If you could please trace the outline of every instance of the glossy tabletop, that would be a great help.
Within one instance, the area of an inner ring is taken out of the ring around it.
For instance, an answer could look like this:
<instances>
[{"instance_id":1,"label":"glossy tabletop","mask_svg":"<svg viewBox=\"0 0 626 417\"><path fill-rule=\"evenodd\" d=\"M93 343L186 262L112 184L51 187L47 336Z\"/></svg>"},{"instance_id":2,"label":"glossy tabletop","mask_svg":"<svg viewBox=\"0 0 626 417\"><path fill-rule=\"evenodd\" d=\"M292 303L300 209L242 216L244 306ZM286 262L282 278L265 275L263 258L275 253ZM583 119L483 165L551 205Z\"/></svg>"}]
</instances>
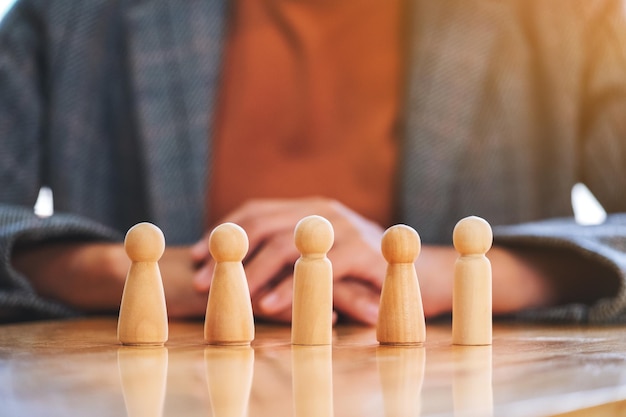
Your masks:
<instances>
[{"instance_id":1,"label":"glossy tabletop","mask_svg":"<svg viewBox=\"0 0 626 417\"><path fill-rule=\"evenodd\" d=\"M0 326L0 416L285 416L551 416L563 414L573 416L626 415L626 327L546 327L522 325L495 325L493 346L477 347L452 346L449 324L428 325L425 347L385 347L377 345L374 328L339 326L335 329L333 346L324 347L291 347L289 326L258 326L252 348L206 346L202 339L202 322L170 322L170 339L164 348L121 347L116 340L116 320L112 317Z\"/></svg>"}]
</instances>

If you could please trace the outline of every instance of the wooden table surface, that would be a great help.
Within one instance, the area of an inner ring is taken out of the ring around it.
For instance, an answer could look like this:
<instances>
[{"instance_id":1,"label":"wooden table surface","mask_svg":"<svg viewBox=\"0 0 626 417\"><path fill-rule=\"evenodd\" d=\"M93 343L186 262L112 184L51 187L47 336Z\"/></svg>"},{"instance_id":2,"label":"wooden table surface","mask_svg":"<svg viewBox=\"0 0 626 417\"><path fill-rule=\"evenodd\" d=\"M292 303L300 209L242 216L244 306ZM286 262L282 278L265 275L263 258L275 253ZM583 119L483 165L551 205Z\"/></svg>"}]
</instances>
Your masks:
<instances>
[{"instance_id":1,"label":"wooden table surface","mask_svg":"<svg viewBox=\"0 0 626 417\"><path fill-rule=\"evenodd\" d=\"M164 348L133 348L120 346L116 339L116 320L112 317L0 326L0 416L252 416L474 416L550 416L564 414L571 416L626 415L626 327L546 327L522 325L495 325L493 347L451 347L450 325L428 325L426 346L421 348L378 347L373 327L336 327L333 347L291 347L289 327L257 326L257 336L251 348L230 348L208 347L202 342L202 323L170 322L170 339Z\"/></svg>"}]
</instances>

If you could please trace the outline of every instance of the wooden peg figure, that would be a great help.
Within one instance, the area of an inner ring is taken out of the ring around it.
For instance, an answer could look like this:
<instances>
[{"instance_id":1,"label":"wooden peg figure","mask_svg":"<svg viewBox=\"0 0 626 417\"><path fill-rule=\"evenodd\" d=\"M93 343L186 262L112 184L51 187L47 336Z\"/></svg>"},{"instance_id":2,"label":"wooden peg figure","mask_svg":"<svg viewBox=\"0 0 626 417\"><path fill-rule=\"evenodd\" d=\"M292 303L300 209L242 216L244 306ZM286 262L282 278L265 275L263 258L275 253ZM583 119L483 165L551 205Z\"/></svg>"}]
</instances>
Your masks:
<instances>
[{"instance_id":1,"label":"wooden peg figure","mask_svg":"<svg viewBox=\"0 0 626 417\"><path fill-rule=\"evenodd\" d=\"M246 276L242 262L249 248L248 238L244 230L239 226L233 223L224 223L215 228L209 236L209 250L216 263L209 293L204 328L204 338L207 343L213 345L249 345L254 338L255 332L253 314L249 289Z\"/></svg>"},{"instance_id":2,"label":"wooden peg figure","mask_svg":"<svg viewBox=\"0 0 626 417\"><path fill-rule=\"evenodd\" d=\"M118 327L118 340L125 345L148 345L161 346L168 340L168 319L163 285L160 270L157 262L162 256L165 249L165 240L162 231L155 225L144 222L133 226L127 233L124 244L126 252L131 261L123 292L119 314Z\"/></svg>"},{"instance_id":3,"label":"wooden peg figure","mask_svg":"<svg viewBox=\"0 0 626 417\"><path fill-rule=\"evenodd\" d=\"M395 225L386 230L382 238L381 245L382 254L388 263L387 270L381 293L377 330L377 339L381 344L390 345L420 345L424 343L426 337L424 313L420 290L414 263L421 250L421 243L418 233L412 228L406 225Z\"/></svg>"},{"instance_id":4,"label":"wooden peg figure","mask_svg":"<svg viewBox=\"0 0 626 417\"><path fill-rule=\"evenodd\" d=\"M303 218L296 226L294 236L295 245L302 255L295 263L293 279L293 286L294 290L292 312L292 345L330 345L332 341L333 289L333 275L331 262L326 255L334 243L334 231L329 221L322 217L314 215Z\"/></svg>"},{"instance_id":5,"label":"wooden peg figure","mask_svg":"<svg viewBox=\"0 0 626 417\"><path fill-rule=\"evenodd\" d=\"M491 247L493 239L492 230L488 222L481 218L474 216L470 216L459 221L453 230L453 244L459 255L454 268L452 343L456 345L490 345L492 341L492 274L490 260L484 255Z\"/></svg>"}]
</instances>

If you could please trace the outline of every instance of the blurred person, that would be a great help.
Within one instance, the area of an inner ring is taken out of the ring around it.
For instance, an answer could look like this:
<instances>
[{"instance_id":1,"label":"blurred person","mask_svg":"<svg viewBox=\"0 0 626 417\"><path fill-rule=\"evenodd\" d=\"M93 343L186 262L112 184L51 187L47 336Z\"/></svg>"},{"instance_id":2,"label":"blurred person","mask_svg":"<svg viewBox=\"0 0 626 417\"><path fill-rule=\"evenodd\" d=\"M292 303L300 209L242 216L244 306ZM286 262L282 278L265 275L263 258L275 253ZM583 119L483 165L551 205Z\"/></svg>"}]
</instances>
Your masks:
<instances>
[{"instance_id":1,"label":"blurred person","mask_svg":"<svg viewBox=\"0 0 626 417\"><path fill-rule=\"evenodd\" d=\"M623 321L626 317L626 118L626 26L619 0L400 1L192 0L174 3L164 0L19 0L0 25L0 251L0 311L6 321L117 311L129 262L121 244L125 231L139 221L152 221L164 231L168 245L160 264L171 318L203 317L213 266L205 240L212 227L227 220L240 224L250 236L250 250L245 262L256 317L285 323L290 320L292 265L299 255L292 243L296 221L309 214L325 215L335 227L335 244L329 255L335 271L334 304L338 317L369 324L376 323L378 298L386 266L379 247L384 228L396 223L408 223L419 232L424 247L416 263L427 318L451 312L453 262L458 256L450 244L453 225L467 214L485 217L494 227L495 245L488 254L493 266L493 313L530 319L587 322ZM577 181L586 183L610 214L602 225L582 227L573 220L569 190ZM32 209L41 185L54 190L54 215L41 219Z\"/></svg>"}]
</instances>

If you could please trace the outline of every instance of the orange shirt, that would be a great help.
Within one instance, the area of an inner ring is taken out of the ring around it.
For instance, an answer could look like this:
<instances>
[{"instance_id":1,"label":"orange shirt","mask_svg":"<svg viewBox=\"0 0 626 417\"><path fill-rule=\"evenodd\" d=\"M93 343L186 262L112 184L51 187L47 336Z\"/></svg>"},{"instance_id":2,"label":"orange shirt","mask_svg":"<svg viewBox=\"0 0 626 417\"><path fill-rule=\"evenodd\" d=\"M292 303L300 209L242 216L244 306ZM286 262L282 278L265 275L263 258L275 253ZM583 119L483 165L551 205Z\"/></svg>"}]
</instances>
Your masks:
<instances>
[{"instance_id":1,"label":"orange shirt","mask_svg":"<svg viewBox=\"0 0 626 417\"><path fill-rule=\"evenodd\" d=\"M349 1L325 0L238 0L234 1L226 42L221 92L217 105L214 138L213 169L210 180L210 225L250 198L324 196L337 199L360 214L385 226L391 222L394 206L394 186L402 82L401 0L371 0Z\"/></svg>"}]
</instances>

